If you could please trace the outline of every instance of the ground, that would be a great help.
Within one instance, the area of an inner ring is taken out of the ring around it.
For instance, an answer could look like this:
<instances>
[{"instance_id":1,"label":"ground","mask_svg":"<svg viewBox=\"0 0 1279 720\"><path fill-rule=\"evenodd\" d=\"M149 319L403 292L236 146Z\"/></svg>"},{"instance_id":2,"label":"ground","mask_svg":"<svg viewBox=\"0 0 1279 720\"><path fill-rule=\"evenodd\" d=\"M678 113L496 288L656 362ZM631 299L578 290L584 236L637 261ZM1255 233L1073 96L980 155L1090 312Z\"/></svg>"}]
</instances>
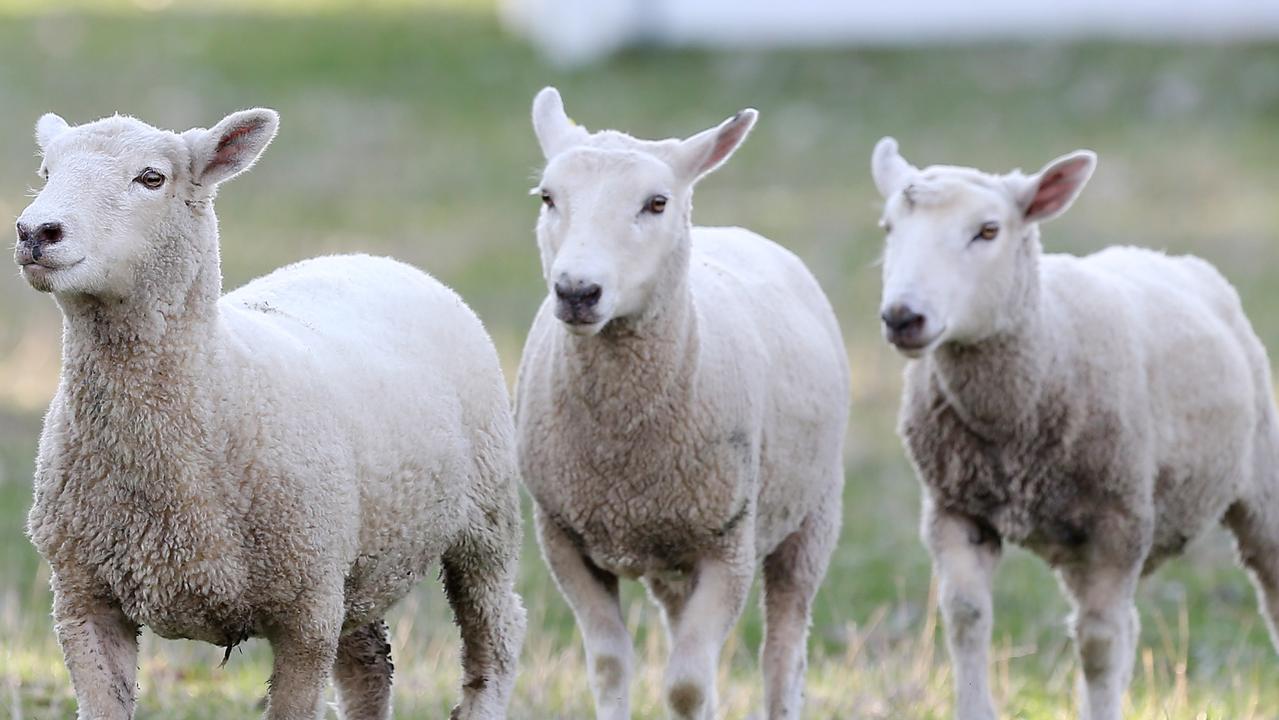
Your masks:
<instances>
[{"instance_id":1,"label":"ground","mask_svg":"<svg viewBox=\"0 0 1279 720\"><path fill-rule=\"evenodd\" d=\"M950 679L931 598L928 560L917 538L919 492L893 431L902 362L878 337L878 199L869 176L869 152L880 135L895 134L909 160L1028 170L1079 146L1099 152L1099 170L1070 214L1043 229L1047 249L1078 253L1128 243L1202 255L1235 281L1262 340L1279 349L1279 202L1279 45L1163 47L1107 44L914 49L711 53L649 49L627 53L601 66L570 71L551 68L499 27L483 3L416 10L407 1L360 14L331 1L312 14L301 0L279 0L270 14L133 11L116 2L104 15L67 10L37 16L26 0L0 0L0 217L15 217L36 180L31 125L46 110L80 123L118 111L167 127L209 126L234 109L266 104L282 112L281 135L253 172L225 186L219 199L226 284L231 288L284 263L320 253L361 251L393 255L425 268L460 291L486 321L512 380L523 337L544 291L532 233L538 199L526 196L541 160L527 117L533 93L547 83L561 88L570 115L590 128L617 127L645 136L688 135L751 105L761 111L760 123L740 152L697 191L697 222L744 225L785 244L809 262L830 295L844 329L854 376L854 408L848 443L844 530L814 616L806 718L939 720L950 716ZM1141 592L1142 642L1128 717L1166 720L1273 720L1279 717L1279 665L1226 535L1218 531L1145 582ZM49 621L48 571L22 535L40 415L56 385L60 327L55 306L11 273L0 282L0 718L67 718L73 699ZM1072 717L1075 667L1063 622L1067 611L1051 574L1029 554L1012 552L997 579L996 684L1006 718L1043 720ZM222 649L142 635L139 718L252 718L258 713L270 665L267 647L253 641L219 670ZM529 636L511 717L528 719L591 717L578 637L527 530L519 589L529 607ZM397 717L440 717L457 698L457 637L440 590L428 581L392 617ZM741 718L761 711L756 659L762 620L753 602L720 668L724 717ZM658 718L662 643L656 613L633 585L624 596L643 669L636 685L636 717Z\"/></svg>"}]
</instances>

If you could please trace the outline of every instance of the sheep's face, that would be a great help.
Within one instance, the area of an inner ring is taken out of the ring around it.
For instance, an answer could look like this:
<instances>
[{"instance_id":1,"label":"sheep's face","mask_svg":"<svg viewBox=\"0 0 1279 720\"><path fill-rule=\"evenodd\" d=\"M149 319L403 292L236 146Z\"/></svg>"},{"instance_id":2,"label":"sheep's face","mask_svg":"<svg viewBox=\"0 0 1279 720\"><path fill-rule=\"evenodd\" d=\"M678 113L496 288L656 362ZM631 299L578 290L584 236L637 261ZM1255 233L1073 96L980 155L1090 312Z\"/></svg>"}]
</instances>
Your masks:
<instances>
[{"instance_id":1,"label":"sheep's face","mask_svg":"<svg viewBox=\"0 0 1279 720\"><path fill-rule=\"evenodd\" d=\"M672 273L687 272L686 263L671 262L687 251L693 186L703 176L721 164L743 140L757 116L753 110L744 111L719 126L685 140L643 141L612 130L591 134L568 120L557 92L549 88L540 93L534 103L534 126L548 162L535 192L542 200L537 232L544 274L557 316L571 333L593 335L614 319L641 316L654 306L655 289L670 281Z\"/></svg>"},{"instance_id":2,"label":"sheep's face","mask_svg":"<svg viewBox=\"0 0 1279 720\"><path fill-rule=\"evenodd\" d=\"M877 146L872 168L876 184L886 201L881 224L886 234L882 268L883 292L880 310L885 338L907 357L918 357L947 342L970 344L1008 330L1017 289L1024 286L1025 274L1037 272L1038 237L1036 224L1065 212L1095 167L1095 155L1085 150L1057 159L1031 178L1016 172L998 177L967 168L940 166L917 170L899 156L895 142L887 138Z\"/></svg>"},{"instance_id":3,"label":"sheep's face","mask_svg":"<svg viewBox=\"0 0 1279 720\"><path fill-rule=\"evenodd\" d=\"M683 240L682 228L687 215L690 188L682 186L665 163L643 152L579 147L554 157L546 168L539 189L543 204L538 224L538 236L549 293L555 296L556 315L573 333L593 334L615 317L635 315L645 307L666 259Z\"/></svg>"},{"instance_id":4,"label":"sheep's face","mask_svg":"<svg viewBox=\"0 0 1279 720\"><path fill-rule=\"evenodd\" d=\"M173 203L190 153L177 135L161 132L129 117L113 117L71 129L58 116L46 115L38 125L38 137L44 154L38 173L44 180L43 188L18 219L17 258L25 278L37 290L89 294L122 294L130 284L140 256L146 253L146 237L158 227L173 223Z\"/></svg>"},{"instance_id":5,"label":"sheep's face","mask_svg":"<svg viewBox=\"0 0 1279 720\"><path fill-rule=\"evenodd\" d=\"M222 122L237 119L225 128L191 130L181 135L157 129L135 119L117 116L74 127L52 113L40 118L36 135L43 154L39 172L45 184L18 219L15 258L28 282L39 291L120 299L128 297L147 273L161 274L192 265L176 260L208 251L217 241L209 206L217 184L247 167L273 135L276 119L272 111L245 111Z\"/></svg>"}]
</instances>

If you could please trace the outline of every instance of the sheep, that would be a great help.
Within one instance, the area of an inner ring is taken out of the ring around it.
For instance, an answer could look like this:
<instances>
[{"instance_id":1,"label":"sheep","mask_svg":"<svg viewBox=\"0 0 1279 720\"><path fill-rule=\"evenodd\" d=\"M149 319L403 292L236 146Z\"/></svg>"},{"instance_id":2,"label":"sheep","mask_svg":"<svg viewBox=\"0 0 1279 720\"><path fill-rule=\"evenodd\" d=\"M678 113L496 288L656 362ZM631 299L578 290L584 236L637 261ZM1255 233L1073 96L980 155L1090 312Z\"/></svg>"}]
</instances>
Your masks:
<instances>
[{"instance_id":1,"label":"sheep","mask_svg":"<svg viewBox=\"0 0 1279 720\"><path fill-rule=\"evenodd\" d=\"M31 287L52 294L64 317L63 370L40 440L28 535L51 567L56 631L84 720L124 720L134 715L138 632L145 625L162 637L195 639L230 648L250 637L265 637L275 653L265 717L271 720L311 720L322 714L324 686L331 671L346 720L389 719L391 667L384 614L424 576L435 557L462 636L463 688L453 718L504 718L523 633L524 612L513 585L521 536L513 419L496 352L478 319L451 290L414 268L383 257L333 256L304 261L276 271L222 297L215 195L220 184L247 170L275 135L279 118L273 110L254 109L231 114L212 128L174 134L121 115L74 127L50 113L36 125L44 187L19 217L16 259Z\"/></svg>"},{"instance_id":2,"label":"sheep","mask_svg":"<svg viewBox=\"0 0 1279 720\"><path fill-rule=\"evenodd\" d=\"M885 201L882 315L884 337L907 358L898 431L924 488L922 535L932 557L955 677L957 719L992 720L997 716L986 678L992 619L991 585L1004 540L1024 546L1053 566L1073 608L1071 626L1082 673L1081 715L1091 720L1119 720L1139 635L1133 595L1139 580L1219 520L1233 530L1242 563L1251 571L1272 636L1279 645L1279 482L1275 479L1279 438L1267 353L1251 328L1234 288L1207 261L1131 247L1112 247L1085 257L1042 253L1038 225L1067 211L1093 172L1096 155L1082 150L1058 158L1033 175L993 175L962 167L936 166L918 170L903 159L893 138L883 138L874 150L871 174Z\"/></svg>"},{"instance_id":3,"label":"sheep","mask_svg":"<svg viewBox=\"0 0 1279 720\"><path fill-rule=\"evenodd\" d=\"M797 257L770 241L741 228L693 228L691 222L692 186L727 160L752 128L758 114L750 108L686 140L643 141L617 131L590 133L567 117L558 91L547 87L534 98L533 125L547 163L535 192L543 201L536 232L548 294L538 311L525 346L516 386L517 443L522 477L535 502L536 529L542 553L581 630L598 718L628 718L633 649L619 608L619 578L640 579L663 612L670 650L664 681L664 702L676 718L712 718L716 702L714 678L722 645L743 609L758 562L763 565L766 636L761 656L768 718L799 718L810 608L838 536L843 478L842 451L850 394L846 354L837 321L819 285Z\"/></svg>"}]
</instances>

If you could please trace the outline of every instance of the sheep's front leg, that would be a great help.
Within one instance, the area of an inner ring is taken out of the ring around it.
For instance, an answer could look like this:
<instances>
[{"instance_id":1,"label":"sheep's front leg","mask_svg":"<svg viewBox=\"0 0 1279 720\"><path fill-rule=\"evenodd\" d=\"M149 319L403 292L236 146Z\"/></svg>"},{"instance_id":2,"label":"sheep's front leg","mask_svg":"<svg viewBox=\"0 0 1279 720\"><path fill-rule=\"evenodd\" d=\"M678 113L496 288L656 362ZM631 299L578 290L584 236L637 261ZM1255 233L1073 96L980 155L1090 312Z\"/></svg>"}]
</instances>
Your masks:
<instances>
[{"instance_id":1,"label":"sheep's front leg","mask_svg":"<svg viewBox=\"0 0 1279 720\"><path fill-rule=\"evenodd\" d=\"M1001 542L990 529L966 517L926 508L923 535L933 557L934 572L939 584L940 604L955 681L956 696L955 715L956 720L993 720L997 717L988 679L989 653L993 623L992 586L1001 551Z\"/></svg>"},{"instance_id":2,"label":"sheep's front leg","mask_svg":"<svg viewBox=\"0 0 1279 720\"><path fill-rule=\"evenodd\" d=\"M582 636L587 658L589 681L594 696L597 720L630 720L629 696L633 658L632 642L621 613L618 583L618 577L595 566L559 527L539 510L536 514L536 525L543 554L561 592L572 609Z\"/></svg>"},{"instance_id":3,"label":"sheep's front leg","mask_svg":"<svg viewBox=\"0 0 1279 720\"><path fill-rule=\"evenodd\" d=\"M270 676L266 720L315 720L323 715L323 694L336 659L343 613L343 596L339 589L330 594L298 600L297 613L272 629L269 638L274 656L273 671Z\"/></svg>"},{"instance_id":4,"label":"sheep's front leg","mask_svg":"<svg viewBox=\"0 0 1279 720\"><path fill-rule=\"evenodd\" d=\"M1121 720L1121 702L1131 678L1139 626L1139 622L1133 599L1140 574L1141 564L1131 567L1094 566L1062 570L1061 577L1072 597L1075 610L1072 623L1076 646L1083 672L1083 710L1080 716L1086 720Z\"/></svg>"},{"instance_id":5,"label":"sheep's front leg","mask_svg":"<svg viewBox=\"0 0 1279 720\"><path fill-rule=\"evenodd\" d=\"M716 702L715 677L722 645L743 610L752 580L754 561L751 542L738 545L732 558L705 558L699 561L691 576L685 582L686 593L654 592L663 602L670 639L670 655L664 681L666 703L672 717L678 720L709 720L714 717Z\"/></svg>"},{"instance_id":6,"label":"sheep's front leg","mask_svg":"<svg viewBox=\"0 0 1279 720\"><path fill-rule=\"evenodd\" d=\"M137 644L138 626L127 619L119 609L96 603L86 607L58 592L54 605L55 628L73 684L78 704L78 717L82 720L130 720L134 713L136 690Z\"/></svg>"}]
</instances>

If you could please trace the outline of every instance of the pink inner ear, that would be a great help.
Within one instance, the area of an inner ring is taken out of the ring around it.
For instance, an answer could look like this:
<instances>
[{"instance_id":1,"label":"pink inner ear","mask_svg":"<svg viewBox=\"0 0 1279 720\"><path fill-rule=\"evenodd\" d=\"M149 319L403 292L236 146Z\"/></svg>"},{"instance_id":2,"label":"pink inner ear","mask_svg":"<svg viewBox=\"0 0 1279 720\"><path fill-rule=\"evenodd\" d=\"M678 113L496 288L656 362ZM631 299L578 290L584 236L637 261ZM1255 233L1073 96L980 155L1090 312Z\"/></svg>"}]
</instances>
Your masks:
<instances>
[{"instance_id":1,"label":"pink inner ear","mask_svg":"<svg viewBox=\"0 0 1279 720\"><path fill-rule=\"evenodd\" d=\"M213 166L225 164L232 162L240 152L244 151L244 137L260 129L266 123L262 121L257 121L238 126L226 133L219 141L215 149L213 159L209 165Z\"/></svg>"},{"instance_id":2,"label":"pink inner ear","mask_svg":"<svg viewBox=\"0 0 1279 720\"><path fill-rule=\"evenodd\" d=\"M707 172L715 168L729 156L740 142L747 127L746 123L741 122L742 114L738 113L724 130L717 135L715 143L710 154L699 168L699 172Z\"/></svg>"},{"instance_id":3,"label":"pink inner ear","mask_svg":"<svg viewBox=\"0 0 1279 720\"><path fill-rule=\"evenodd\" d=\"M1036 192L1025 212L1025 217L1032 218L1050 215L1060 210L1070 199L1078 186L1080 172L1087 163L1083 160L1077 160L1054 169L1041 179Z\"/></svg>"}]
</instances>

